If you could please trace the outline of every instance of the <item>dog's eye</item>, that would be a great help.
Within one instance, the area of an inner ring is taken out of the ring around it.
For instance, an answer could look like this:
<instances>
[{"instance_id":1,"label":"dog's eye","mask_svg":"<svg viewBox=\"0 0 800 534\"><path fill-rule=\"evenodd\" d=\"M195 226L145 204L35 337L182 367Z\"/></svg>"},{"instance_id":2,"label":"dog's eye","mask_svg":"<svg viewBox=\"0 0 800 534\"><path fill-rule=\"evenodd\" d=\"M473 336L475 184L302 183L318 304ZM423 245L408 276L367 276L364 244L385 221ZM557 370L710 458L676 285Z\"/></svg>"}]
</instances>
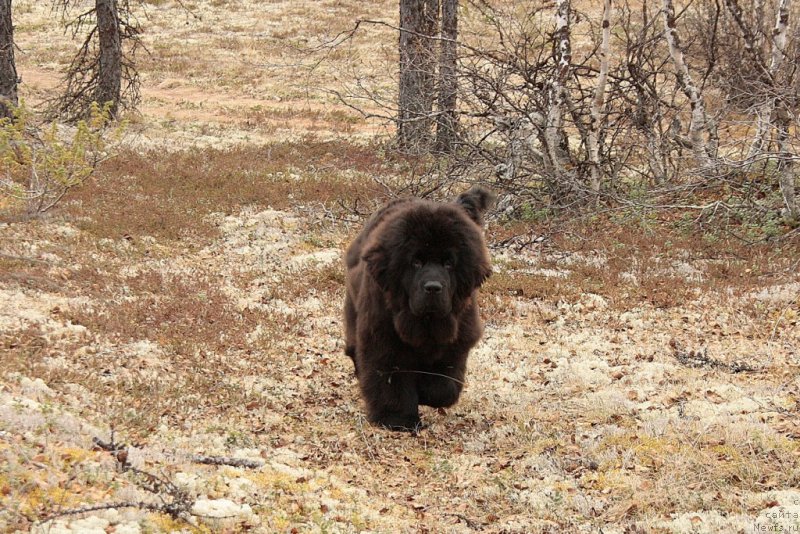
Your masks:
<instances>
[{"instance_id":1,"label":"dog's eye","mask_svg":"<svg viewBox=\"0 0 800 534\"><path fill-rule=\"evenodd\" d=\"M418 259L415 259L412 264L412 265L414 268L415 269L421 269L423 265L422 261Z\"/></svg>"},{"instance_id":2,"label":"dog's eye","mask_svg":"<svg viewBox=\"0 0 800 534\"><path fill-rule=\"evenodd\" d=\"M445 269L450 270L454 267L454 261L449 259L445 261L444 264Z\"/></svg>"}]
</instances>

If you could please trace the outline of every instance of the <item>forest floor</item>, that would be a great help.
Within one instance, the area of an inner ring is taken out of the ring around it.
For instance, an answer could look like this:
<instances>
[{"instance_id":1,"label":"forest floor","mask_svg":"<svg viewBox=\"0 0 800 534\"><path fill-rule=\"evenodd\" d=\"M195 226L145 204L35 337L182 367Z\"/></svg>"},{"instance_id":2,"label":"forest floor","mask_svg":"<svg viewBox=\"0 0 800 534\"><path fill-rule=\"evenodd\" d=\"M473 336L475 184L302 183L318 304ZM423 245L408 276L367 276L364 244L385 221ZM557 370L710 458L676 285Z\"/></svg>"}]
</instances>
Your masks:
<instances>
[{"instance_id":1,"label":"forest floor","mask_svg":"<svg viewBox=\"0 0 800 534\"><path fill-rule=\"evenodd\" d=\"M367 425L350 361L343 353L341 310L344 294L342 252L368 213L389 196L384 184L401 184L409 163L377 150L369 141L379 131L321 93L307 90L308 69L289 77L287 42L302 34L324 43L358 17L394 16L394 3L318 2L312 17L306 2L193 2L188 14L174 2L149 1L146 34L152 54L143 62L143 113L131 120L129 145L99 168L97 178L44 218L9 218L0 224L0 530L48 532L562 532L755 532L800 529L800 325L800 278L796 246L789 243L747 244L720 232L698 232L691 219L624 216L571 221L509 222L494 214L486 227L495 272L480 293L486 335L471 354L466 388L459 404L448 410L422 409L427 428L416 435L389 432ZM15 1L23 91L35 104L51 91L74 45L39 2ZM341 66L324 63L312 68L317 87L333 86ZM201 464L198 456L247 461L249 466ZM380 55L382 39L378 30L359 50ZM352 56L332 54L331 61L353 62Z\"/></svg>"}]
</instances>

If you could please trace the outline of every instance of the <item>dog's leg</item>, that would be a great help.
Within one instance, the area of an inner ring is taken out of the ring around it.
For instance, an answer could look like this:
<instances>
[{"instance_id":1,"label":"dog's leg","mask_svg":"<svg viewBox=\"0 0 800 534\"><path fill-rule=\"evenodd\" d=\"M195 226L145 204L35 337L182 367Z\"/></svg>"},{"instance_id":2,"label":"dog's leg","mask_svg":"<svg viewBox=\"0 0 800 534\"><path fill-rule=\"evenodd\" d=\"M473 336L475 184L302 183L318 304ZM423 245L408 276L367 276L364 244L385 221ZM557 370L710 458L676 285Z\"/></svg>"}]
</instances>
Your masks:
<instances>
[{"instance_id":1,"label":"dog's leg","mask_svg":"<svg viewBox=\"0 0 800 534\"><path fill-rule=\"evenodd\" d=\"M344 315L345 343L345 354L352 359L355 367L355 374L358 375L358 368L355 356L356 356L356 335L357 313L350 294L349 290L345 296Z\"/></svg>"},{"instance_id":2,"label":"dog's leg","mask_svg":"<svg viewBox=\"0 0 800 534\"><path fill-rule=\"evenodd\" d=\"M417 378L417 388L419 404L434 407L449 407L457 402L462 391L466 372L466 353L464 355L454 359L449 365L437 365L420 372Z\"/></svg>"},{"instance_id":3,"label":"dog's leg","mask_svg":"<svg viewBox=\"0 0 800 534\"><path fill-rule=\"evenodd\" d=\"M394 430L405 431L415 431L420 429L421 425L418 407L419 402L416 384L416 375L397 372L390 369L385 370L372 368L365 364L360 366L359 384L367 407L368 420L372 423Z\"/></svg>"}]
</instances>

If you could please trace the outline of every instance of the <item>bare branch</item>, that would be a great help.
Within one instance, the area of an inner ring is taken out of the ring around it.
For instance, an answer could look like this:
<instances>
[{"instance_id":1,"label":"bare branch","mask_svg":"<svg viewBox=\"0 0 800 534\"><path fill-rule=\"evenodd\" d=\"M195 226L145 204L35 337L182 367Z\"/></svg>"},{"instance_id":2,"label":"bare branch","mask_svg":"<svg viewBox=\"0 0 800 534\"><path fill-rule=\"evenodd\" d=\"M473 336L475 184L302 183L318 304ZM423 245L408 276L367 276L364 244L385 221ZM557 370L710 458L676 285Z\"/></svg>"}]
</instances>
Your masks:
<instances>
[{"instance_id":1,"label":"bare branch","mask_svg":"<svg viewBox=\"0 0 800 534\"><path fill-rule=\"evenodd\" d=\"M254 460L230 457L218 456L213 456L195 455L191 458L194 463L213 465L225 465L234 467L259 468L263 466L265 462Z\"/></svg>"}]
</instances>

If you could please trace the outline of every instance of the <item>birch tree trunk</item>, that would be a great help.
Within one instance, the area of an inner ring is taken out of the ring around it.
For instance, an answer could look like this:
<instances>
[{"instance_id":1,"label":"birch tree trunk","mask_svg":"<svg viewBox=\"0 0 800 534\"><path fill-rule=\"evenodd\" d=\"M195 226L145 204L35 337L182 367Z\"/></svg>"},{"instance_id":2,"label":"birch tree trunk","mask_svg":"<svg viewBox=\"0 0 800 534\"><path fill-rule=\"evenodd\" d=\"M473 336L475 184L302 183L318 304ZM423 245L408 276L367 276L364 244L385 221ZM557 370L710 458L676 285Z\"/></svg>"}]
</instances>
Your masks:
<instances>
[{"instance_id":1,"label":"birch tree trunk","mask_svg":"<svg viewBox=\"0 0 800 534\"><path fill-rule=\"evenodd\" d=\"M779 184L786 208L786 218L793 224L800 222L800 211L796 192L795 175L793 161L794 152L789 136L790 127L795 120L794 111L780 98L776 124L778 131L778 140L781 159L779 166ZM779 0L775 27L773 31L773 40L770 66L773 82L775 82L782 65L786 49L789 20L789 14L790 0ZM778 84L774 83L776 89Z\"/></svg>"},{"instance_id":2,"label":"birch tree trunk","mask_svg":"<svg viewBox=\"0 0 800 534\"><path fill-rule=\"evenodd\" d=\"M96 0L96 12L99 41L99 56L98 83L94 97L96 101L102 105L111 103L110 111L112 116L116 115L120 102L121 95L122 55L121 30L118 12L117 0Z\"/></svg>"},{"instance_id":3,"label":"birch tree trunk","mask_svg":"<svg viewBox=\"0 0 800 534\"><path fill-rule=\"evenodd\" d=\"M763 46L764 36L762 29L764 26L765 14L764 4L764 0L754 0L754 7L755 19L754 23L756 28L757 28L755 45L760 49Z\"/></svg>"},{"instance_id":4,"label":"birch tree trunk","mask_svg":"<svg viewBox=\"0 0 800 534\"><path fill-rule=\"evenodd\" d=\"M787 39L790 0L778 0L776 20L772 33L771 54L768 72L769 86L771 90L769 95L765 95L764 101L758 107L756 132L748 153L748 159L753 158L764 151L768 142L773 122L772 118L775 106L776 84L776 77L783 62Z\"/></svg>"},{"instance_id":5,"label":"birch tree trunk","mask_svg":"<svg viewBox=\"0 0 800 534\"><path fill-rule=\"evenodd\" d=\"M772 33L773 39L773 43L771 56L770 71L774 76L782 65L786 47L789 19L789 8L792 0L779 0L775 26Z\"/></svg>"},{"instance_id":6,"label":"birch tree trunk","mask_svg":"<svg viewBox=\"0 0 800 534\"><path fill-rule=\"evenodd\" d=\"M792 115L786 107L782 105L777 111L777 116L776 125L778 133L778 141L780 153L779 172L779 185L786 209L785 214L785 219L791 224L796 224L800 223L800 213L796 191L795 176L793 162L793 151L790 140L789 134L789 130L793 121Z\"/></svg>"},{"instance_id":7,"label":"birch tree trunk","mask_svg":"<svg viewBox=\"0 0 800 534\"><path fill-rule=\"evenodd\" d=\"M598 52L600 59L600 67L590 112L590 125L587 138L587 145L588 157L591 168L591 190L595 195L599 195L602 179L602 172L599 151L599 137L603 124L603 115L605 100L605 92L609 67L608 56L610 37L611 0L604 0L601 43Z\"/></svg>"},{"instance_id":8,"label":"birch tree trunk","mask_svg":"<svg viewBox=\"0 0 800 534\"><path fill-rule=\"evenodd\" d=\"M439 92L438 96L439 106L439 114L437 118L436 137L436 150L445 153L452 153L456 139L457 118L456 113L457 93L457 22L458 0L441 0L441 34L439 64Z\"/></svg>"},{"instance_id":9,"label":"birch tree trunk","mask_svg":"<svg viewBox=\"0 0 800 534\"><path fill-rule=\"evenodd\" d=\"M680 47L680 42L676 27L675 13L672 0L663 0L663 10L665 29L665 37L668 44L670 56L674 66L679 86L689 100L691 111L691 118L689 128L689 138L695 158L702 167L710 166L711 160L706 139L707 131L705 106L700 91L694 83L689 72L682 49Z\"/></svg>"},{"instance_id":10,"label":"birch tree trunk","mask_svg":"<svg viewBox=\"0 0 800 534\"><path fill-rule=\"evenodd\" d=\"M12 118L13 114L12 108L18 105L17 85L18 79L15 62L12 15L12 0L0 0L0 117Z\"/></svg>"},{"instance_id":11,"label":"birch tree trunk","mask_svg":"<svg viewBox=\"0 0 800 534\"><path fill-rule=\"evenodd\" d=\"M563 123L563 116L567 100L565 84L570 72L571 52L569 17L570 13L570 0L556 0L555 29L554 37L556 41L555 57L556 61L556 68L549 85L548 96L548 111L544 131L544 139L551 172L558 181L564 180L567 158L565 154L566 147L562 146L564 138Z\"/></svg>"}]
</instances>

